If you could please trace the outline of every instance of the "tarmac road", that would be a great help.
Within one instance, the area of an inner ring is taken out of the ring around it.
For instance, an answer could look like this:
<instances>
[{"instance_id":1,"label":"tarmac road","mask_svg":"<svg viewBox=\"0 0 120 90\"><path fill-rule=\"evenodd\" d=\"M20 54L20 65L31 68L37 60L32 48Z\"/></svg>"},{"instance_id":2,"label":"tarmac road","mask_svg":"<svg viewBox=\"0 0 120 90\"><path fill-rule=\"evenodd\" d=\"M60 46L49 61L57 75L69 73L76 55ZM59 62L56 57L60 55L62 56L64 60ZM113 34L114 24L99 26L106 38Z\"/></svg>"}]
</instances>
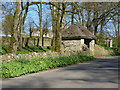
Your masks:
<instances>
[{"instance_id":1,"label":"tarmac road","mask_svg":"<svg viewBox=\"0 0 120 90\"><path fill-rule=\"evenodd\" d=\"M2 81L2 88L118 88L118 60L120 60L120 56L112 56L108 57L104 57L100 58L96 60L83 63L73 65L65 67L55 69L46 71L42 71L40 72L27 75L14 78L8 79Z\"/></svg>"}]
</instances>

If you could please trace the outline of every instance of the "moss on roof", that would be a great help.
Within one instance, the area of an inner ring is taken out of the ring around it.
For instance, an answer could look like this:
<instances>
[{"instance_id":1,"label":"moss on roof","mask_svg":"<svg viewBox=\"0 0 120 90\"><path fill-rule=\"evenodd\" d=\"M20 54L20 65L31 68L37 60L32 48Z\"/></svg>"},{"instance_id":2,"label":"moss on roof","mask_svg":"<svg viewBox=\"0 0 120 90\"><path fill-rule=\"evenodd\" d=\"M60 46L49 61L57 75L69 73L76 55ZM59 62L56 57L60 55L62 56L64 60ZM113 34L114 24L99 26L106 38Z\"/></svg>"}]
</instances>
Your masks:
<instances>
[{"instance_id":1,"label":"moss on roof","mask_svg":"<svg viewBox=\"0 0 120 90\"><path fill-rule=\"evenodd\" d=\"M73 24L62 32L62 39L78 39L83 38L92 39L96 39L96 37L88 30L82 26L78 23L74 23L76 24Z\"/></svg>"}]
</instances>

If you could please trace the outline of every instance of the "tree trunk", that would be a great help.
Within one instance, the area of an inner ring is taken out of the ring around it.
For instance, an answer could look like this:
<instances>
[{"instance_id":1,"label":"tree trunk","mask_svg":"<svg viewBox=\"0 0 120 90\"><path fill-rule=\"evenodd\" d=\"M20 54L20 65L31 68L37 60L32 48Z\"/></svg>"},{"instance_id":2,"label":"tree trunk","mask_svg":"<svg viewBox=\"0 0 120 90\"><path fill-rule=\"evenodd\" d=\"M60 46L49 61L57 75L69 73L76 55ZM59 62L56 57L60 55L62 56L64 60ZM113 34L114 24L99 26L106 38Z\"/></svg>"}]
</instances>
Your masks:
<instances>
[{"instance_id":1,"label":"tree trunk","mask_svg":"<svg viewBox=\"0 0 120 90\"><path fill-rule=\"evenodd\" d=\"M27 6L24 14L24 18L23 15L22 11L23 9L23 2L21 2L20 12L21 10L20 19L20 23L19 36L19 47L18 48L21 52L22 50L22 46L23 48L22 43L22 34L24 27L24 25L23 27L27 14L28 10L29 2L27 2ZM28 1L29 0L27 0L27 1Z\"/></svg>"},{"instance_id":2,"label":"tree trunk","mask_svg":"<svg viewBox=\"0 0 120 90\"><path fill-rule=\"evenodd\" d=\"M94 34L96 37L98 32L97 29L98 25L95 25L94 28Z\"/></svg>"},{"instance_id":3,"label":"tree trunk","mask_svg":"<svg viewBox=\"0 0 120 90\"><path fill-rule=\"evenodd\" d=\"M52 14L52 20L53 18L52 22L53 20L52 25L53 33L52 46L52 50L55 50L55 45L56 33L56 20L55 22L56 18L56 12L57 14L56 9L56 7L54 6L52 6L52 12L51 10ZM54 2L54 4L55 4L55 3Z\"/></svg>"},{"instance_id":4,"label":"tree trunk","mask_svg":"<svg viewBox=\"0 0 120 90\"><path fill-rule=\"evenodd\" d=\"M19 44L18 48L21 52L22 50L22 36L23 26L23 22L22 13L23 15L22 10L22 1L21 4L20 10L21 12L20 16L20 20L19 33Z\"/></svg>"},{"instance_id":5,"label":"tree trunk","mask_svg":"<svg viewBox=\"0 0 120 90\"><path fill-rule=\"evenodd\" d=\"M79 12L78 11L79 22L81 25L81 17Z\"/></svg>"},{"instance_id":6,"label":"tree trunk","mask_svg":"<svg viewBox=\"0 0 120 90\"><path fill-rule=\"evenodd\" d=\"M120 22L120 16L119 18L120 14L119 11L120 13L120 8L118 10L118 46L120 49L120 30L119 32L120 26L119 28ZM120 2L118 3L118 7L120 7Z\"/></svg>"},{"instance_id":7,"label":"tree trunk","mask_svg":"<svg viewBox=\"0 0 120 90\"><path fill-rule=\"evenodd\" d=\"M67 3L62 3L62 7L64 11L63 10L60 22L60 26L62 31L66 28L63 27L65 26L65 22L66 12L65 12L67 5ZM61 33L62 33L62 32L61 31Z\"/></svg>"},{"instance_id":8,"label":"tree trunk","mask_svg":"<svg viewBox=\"0 0 120 90\"><path fill-rule=\"evenodd\" d=\"M37 47L39 47L39 37L37 40Z\"/></svg>"},{"instance_id":9,"label":"tree trunk","mask_svg":"<svg viewBox=\"0 0 120 90\"><path fill-rule=\"evenodd\" d=\"M119 25L120 23L119 24L120 19L118 22L118 46L120 49L120 33L119 29L120 29ZM118 17L118 19L119 19L119 18Z\"/></svg>"},{"instance_id":10,"label":"tree trunk","mask_svg":"<svg viewBox=\"0 0 120 90\"><path fill-rule=\"evenodd\" d=\"M29 30L30 34L29 33L31 39L32 35L32 32L31 25Z\"/></svg>"},{"instance_id":11,"label":"tree trunk","mask_svg":"<svg viewBox=\"0 0 120 90\"><path fill-rule=\"evenodd\" d=\"M25 45L25 47L28 47L29 39L31 38L25 38L27 39Z\"/></svg>"},{"instance_id":12,"label":"tree trunk","mask_svg":"<svg viewBox=\"0 0 120 90\"><path fill-rule=\"evenodd\" d=\"M40 8L39 15L40 27L40 41L42 47L44 44L43 40L43 36L42 23L42 2L40 2Z\"/></svg>"},{"instance_id":13,"label":"tree trunk","mask_svg":"<svg viewBox=\"0 0 120 90\"><path fill-rule=\"evenodd\" d=\"M119 35L118 36L119 33L117 29L117 26L115 21L114 23L113 23L115 28L116 38L115 43L116 47L118 47L118 43Z\"/></svg>"},{"instance_id":14,"label":"tree trunk","mask_svg":"<svg viewBox=\"0 0 120 90\"><path fill-rule=\"evenodd\" d=\"M101 23L101 28L99 37L100 43L104 43L104 35L103 28L103 26L104 28L103 23Z\"/></svg>"},{"instance_id":15,"label":"tree trunk","mask_svg":"<svg viewBox=\"0 0 120 90\"><path fill-rule=\"evenodd\" d=\"M94 34L97 38L97 33L98 21L97 20L98 16L98 12L96 10L96 6L98 5L95 4L93 13L95 14L93 16L94 20L94 24L93 22L94 30Z\"/></svg>"},{"instance_id":16,"label":"tree trunk","mask_svg":"<svg viewBox=\"0 0 120 90\"><path fill-rule=\"evenodd\" d=\"M93 33L93 31L91 27L91 25L90 21L91 23L90 19L91 15L91 11L88 10L87 12L88 16L87 24L86 25L88 30Z\"/></svg>"},{"instance_id":17,"label":"tree trunk","mask_svg":"<svg viewBox=\"0 0 120 90\"><path fill-rule=\"evenodd\" d=\"M72 22L71 20L71 24L74 24L74 13L73 13L72 12L71 18ZM74 8L73 1L72 4L72 11L74 12Z\"/></svg>"},{"instance_id":18,"label":"tree trunk","mask_svg":"<svg viewBox=\"0 0 120 90\"><path fill-rule=\"evenodd\" d=\"M55 46L55 51L60 52L61 42L61 32L62 30L60 28L60 10L58 9L55 10L57 11L56 18L56 33ZM57 2L59 3L57 3L58 7L61 7L61 3Z\"/></svg>"},{"instance_id":19,"label":"tree trunk","mask_svg":"<svg viewBox=\"0 0 120 90\"><path fill-rule=\"evenodd\" d=\"M14 23L12 33L10 40L9 53L11 53L16 54L17 50L18 42L17 31L18 33L18 27L20 23L19 24L20 16L20 12L21 4L21 0L18 2L16 2L16 11L15 11L13 19Z\"/></svg>"},{"instance_id":20,"label":"tree trunk","mask_svg":"<svg viewBox=\"0 0 120 90\"><path fill-rule=\"evenodd\" d=\"M82 26L86 25L85 24L85 10L86 9L82 8ZM83 8L84 6L84 1L82 4Z\"/></svg>"},{"instance_id":21,"label":"tree trunk","mask_svg":"<svg viewBox=\"0 0 120 90\"><path fill-rule=\"evenodd\" d=\"M53 6L53 14L54 20L54 24L53 29L54 27L53 34L53 44L52 49L58 52L60 52L61 42L61 36L60 23L60 10ZM61 3L57 2L59 3L53 3L56 4L59 8L61 5Z\"/></svg>"}]
</instances>

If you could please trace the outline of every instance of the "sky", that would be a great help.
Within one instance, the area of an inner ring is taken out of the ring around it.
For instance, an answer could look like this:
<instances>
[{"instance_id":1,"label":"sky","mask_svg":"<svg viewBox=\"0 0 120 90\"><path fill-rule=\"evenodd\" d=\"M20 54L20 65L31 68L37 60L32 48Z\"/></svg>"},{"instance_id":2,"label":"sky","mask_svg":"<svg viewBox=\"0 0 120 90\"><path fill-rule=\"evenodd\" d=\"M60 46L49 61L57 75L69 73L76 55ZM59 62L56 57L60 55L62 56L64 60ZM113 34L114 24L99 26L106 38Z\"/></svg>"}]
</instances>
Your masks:
<instances>
[{"instance_id":1,"label":"sky","mask_svg":"<svg viewBox=\"0 0 120 90\"><path fill-rule=\"evenodd\" d=\"M36 5L32 5L31 7L30 5L28 12L25 23L25 30L24 30L26 34L29 34L29 27L28 22L30 21L30 17L37 25L38 27L39 25L39 19L37 11L34 10L37 10L37 6ZM48 5L43 4L42 6L43 12L42 10L43 15L42 16L43 24L46 19L46 17L49 17L49 22L50 26L49 29L52 29L51 20L51 12ZM113 25L109 25L108 30L111 28L112 29L114 29ZM69 17L68 19L67 17L67 21L70 21ZM98 30L100 30L100 26L98 26ZM75 19L74 21L76 22ZM35 25L34 27L36 27ZM69 23L69 25L70 25L70 24ZM112 33L111 32L111 34L112 34ZM2 33L2 35L3 35L3 34Z\"/></svg>"},{"instance_id":2,"label":"sky","mask_svg":"<svg viewBox=\"0 0 120 90\"><path fill-rule=\"evenodd\" d=\"M38 12L35 10L39 10L38 9L36 5L33 5L29 7L28 13L26 19L25 24L27 24L26 26L27 26L25 29L27 29L25 31L28 35L29 31L28 33L29 26L28 26L28 21L29 23L30 19L34 21L37 25L38 27L39 25L39 21ZM47 18L51 18L51 12L48 5L44 5L43 3L42 7L43 11L42 9L42 18L43 24L46 19L47 16ZM49 23L50 23L50 22L49 21ZM35 27L36 27L36 26L35 25ZM50 28L51 28L51 27L50 26Z\"/></svg>"}]
</instances>

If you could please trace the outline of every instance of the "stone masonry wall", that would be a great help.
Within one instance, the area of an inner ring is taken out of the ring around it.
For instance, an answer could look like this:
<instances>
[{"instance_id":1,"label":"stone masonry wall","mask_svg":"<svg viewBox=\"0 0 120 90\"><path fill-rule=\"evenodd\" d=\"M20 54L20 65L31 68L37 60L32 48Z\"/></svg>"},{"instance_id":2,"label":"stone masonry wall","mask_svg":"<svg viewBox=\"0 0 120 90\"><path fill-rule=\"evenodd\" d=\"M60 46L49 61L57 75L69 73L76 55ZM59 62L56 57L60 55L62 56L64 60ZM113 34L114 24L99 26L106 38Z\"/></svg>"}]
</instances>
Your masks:
<instances>
[{"instance_id":1,"label":"stone masonry wall","mask_svg":"<svg viewBox=\"0 0 120 90\"><path fill-rule=\"evenodd\" d=\"M109 53L114 53L114 50L110 50L112 49L108 50L104 49L104 47L100 46L95 44L94 54L95 53L94 55L96 56L107 55L111 54Z\"/></svg>"},{"instance_id":2,"label":"stone masonry wall","mask_svg":"<svg viewBox=\"0 0 120 90\"><path fill-rule=\"evenodd\" d=\"M37 44L38 38L29 38L28 46L36 46ZM2 39L2 45L4 45L8 47L10 42L10 36L7 40L4 36ZM51 46L51 38L44 38L44 46ZM27 41L27 38L23 38L23 42L21 43L23 43L23 47L24 47ZM39 44L40 45L41 45L40 41Z\"/></svg>"},{"instance_id":3,"label":"stone masonry wall","mask_svg":"<svg viewBox=\"0 0 120 90\"><path fill-rule=\"evenodd\" d=\"M79 39L81 40L63 40L62 42L61 49L62 53L67 52L81 52L81 54L86 55L94 55L94 49L95 41L93 40L89 40L89 42L87 46L86 43L87 39L86 41L83 39Z\"/></svg>"},{"instance_id":4,"label":"stone masonry wall","mask_svg":"<svg viewBox=\"0 0 120 90\"><path fill-rule=\"evenodd\" d=\"M82 47L84 44L84 40L83 39L81 40L63 40L62 43L61 47L61 51L65 52L65 51L69 52L70 51L82 51Z\"/></svg>"}]
</instances>

